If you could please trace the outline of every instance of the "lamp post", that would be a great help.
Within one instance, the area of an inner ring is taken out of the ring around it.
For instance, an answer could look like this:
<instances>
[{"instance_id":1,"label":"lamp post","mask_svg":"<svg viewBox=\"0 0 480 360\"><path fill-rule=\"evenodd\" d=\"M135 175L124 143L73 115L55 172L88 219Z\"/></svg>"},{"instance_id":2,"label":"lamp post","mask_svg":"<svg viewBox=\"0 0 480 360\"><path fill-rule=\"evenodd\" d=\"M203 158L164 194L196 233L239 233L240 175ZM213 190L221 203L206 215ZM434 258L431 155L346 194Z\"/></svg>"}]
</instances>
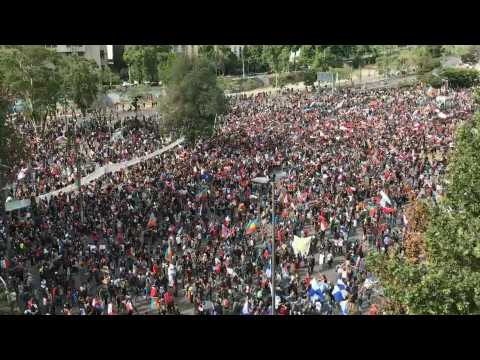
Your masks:
<instances>
[{"instance_id":1,"label":"lamp post","mask_svg":"<svg viewBox=\"0 0 480 360\"><path fill-rule=\"evenodd\" d=\"M275 243L275 195L276 183L287 176L286 172L279 170L274 170L271 175L271 179L264 177L259 177L252 179L252 182L260 184L264 184L271 183L272 189L272 243L271 266L271 287L272 309L272 315L275 315L276 294L275 275L275 270L276 266L275 261L276 250Z\"/></svg>"}]
</instances>

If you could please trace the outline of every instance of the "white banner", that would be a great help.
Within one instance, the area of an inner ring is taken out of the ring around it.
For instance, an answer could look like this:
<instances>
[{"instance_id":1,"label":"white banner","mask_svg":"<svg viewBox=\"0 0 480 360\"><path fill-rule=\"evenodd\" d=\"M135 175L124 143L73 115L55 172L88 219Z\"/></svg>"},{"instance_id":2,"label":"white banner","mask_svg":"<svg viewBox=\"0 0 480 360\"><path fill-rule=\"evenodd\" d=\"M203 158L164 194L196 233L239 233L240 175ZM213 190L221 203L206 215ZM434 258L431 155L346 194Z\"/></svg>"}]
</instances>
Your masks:
<instances>
[{"instance_id":1,"label":"white banner","mask_svg":"<svg viewBox=\"0 0 480 360\"><path fill-rule=\"evenodd\" d=\"M132 166L160 155L167 151L168 151L184 142L184 136L174 142L145 156L127 161L119 163L111 163L97 169L92 173L82 178L81 179L81 185L83 186L88 184L109 173L114 173ZM52 196L56 196L60 193L68 193L77 190L77 184L72 184L66 187L46 194L41 195L37 197L37 201L40 199L45 199L49 200Z\"/></svg>"}]
</instances>

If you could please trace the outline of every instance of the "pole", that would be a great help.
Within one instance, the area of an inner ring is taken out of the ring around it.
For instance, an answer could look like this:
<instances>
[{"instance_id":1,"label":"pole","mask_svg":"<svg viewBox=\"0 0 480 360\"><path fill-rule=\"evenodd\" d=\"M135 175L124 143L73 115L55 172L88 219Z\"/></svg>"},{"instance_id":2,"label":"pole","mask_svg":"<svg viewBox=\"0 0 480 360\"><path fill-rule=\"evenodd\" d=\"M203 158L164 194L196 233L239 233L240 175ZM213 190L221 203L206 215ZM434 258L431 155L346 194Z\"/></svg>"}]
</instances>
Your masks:
<instances>
[{"instance_id":1,"label":"pole","mask_svg":"<svg viewBox=\"0 0 480 360\"><path fill-rule=\"evenodd\" d=\"M272 303L272 315L275 315L275 301L276 297L275 292L275 178L272 184L272 243L271 266L271 283L272 289L271 287Z\"/></svg>"},{"instance_id":2,"label":"pole","mask_svg":"<svg viewBox=\"0 0 480 360\"><path fill-rule=\"evenodd\" d=\"M81 176L80 167L79 150L80 144L78 140L78 131L77 122L75 122L76 136L75 142L76 156L76 176L77 188L79 193L80 201L80 208L81 212L80 213L82 226L84 223L84 211L83 200L83 196L81 193Z\"/></svg>"},{"instance_id":3,"label":"pole","mask_svg":"<svg viewBox=\"0 0 480 360\"><path fill-rule=\"evenodd\" d=\"M6 198L4 190L4 186L5 186L7 181L4 179L3 172L3 171L0 167L0 214L5 232L5 242L7 253L8 254L10 254L10 238L7 233L8 233L7 228L7 215L5 207L6 205Z\"/></svg>"},{"instance_id":4,"label":"pole","mask_svg":"<svg viewBox=\"0 0 480 360\"><path fill-rule=\"evenodd\" d=\"M243 45L240 49L242 57L242 64L243 78L245 78L245 71L244 56L244 50Z\"/></svg>"}]
</instances>

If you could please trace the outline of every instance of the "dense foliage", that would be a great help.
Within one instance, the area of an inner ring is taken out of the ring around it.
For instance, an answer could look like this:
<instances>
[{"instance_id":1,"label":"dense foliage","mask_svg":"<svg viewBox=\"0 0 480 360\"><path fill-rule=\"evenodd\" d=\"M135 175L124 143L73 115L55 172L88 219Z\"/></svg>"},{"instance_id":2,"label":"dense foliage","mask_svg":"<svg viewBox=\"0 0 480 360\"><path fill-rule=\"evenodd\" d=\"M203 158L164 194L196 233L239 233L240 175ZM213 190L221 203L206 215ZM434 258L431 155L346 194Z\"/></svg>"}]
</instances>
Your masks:
<instances>
[{"instance_id":1,"label":"dense foliage","mask_svg":"<svg viewBox=\"0 0 480 360\"><path fill-rule=\"evenodd\" d=\"M379 253L370 254L367 261L367 267L378 276L385 290L385 295L393 305L394 313L402 310L410 314L480 314L480 240L478 236L480 229L480 161L478 155L480 151L480 114L476 114L472 122L462 124L458 129L455 140L455 148L450 156L448 170L448 188L445 198L437 205L429 205L427 214L423 206L415 206L410 216L416 219L407 235L406 248L397 247L387 254Z\"/></svg>"},{"instance_id":2,"label":"dense foliage","mask_svg":"<svg viewBox=\"0 0 480 360\"><path fill-rule=\"evenodd\" d=\"M478 84L479 80L479 74L477 70L471 69L446 68L441 72L440 76L448 81L450 87L455 88L468 88Z\"/></svg>"},{"instance_id":3,"label":"dense foliage","mask_svg":"<svg viewBox=\"0 0 480 360\"><path fill-rule=\"evenodd\" d=\"M210 136L213 132L216 115L224 112L226 104L223 90L218 87L215 66L205 58L191 58L179 56L174 63L171 70L171 78L166 90L166 95L161 99L160 106L160 111L164 127L167 132L173 132L179 135L184 135L189 142L194 142L203 136Z\"/></svg>"}]
</instances>

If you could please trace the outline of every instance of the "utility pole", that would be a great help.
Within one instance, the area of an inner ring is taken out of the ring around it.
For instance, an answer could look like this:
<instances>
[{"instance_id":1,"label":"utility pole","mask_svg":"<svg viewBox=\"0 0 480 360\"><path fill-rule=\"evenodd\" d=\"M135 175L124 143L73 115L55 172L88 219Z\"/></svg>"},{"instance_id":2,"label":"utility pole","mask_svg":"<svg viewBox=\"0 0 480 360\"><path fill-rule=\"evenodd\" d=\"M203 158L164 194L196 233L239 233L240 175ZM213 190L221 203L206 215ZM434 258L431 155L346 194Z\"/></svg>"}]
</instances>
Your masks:
<instances>
[{"instance_id":1,"label":"utility pole","mask_svg":"<svg viewBox=\"0 0 480 360\"><path fill-rule=\"evenodd\" d=\"M241 46L240 48L242 60L242 66L243 78L245 78L245 71L244 54L244 46Z\"/></svg>"},{"instance_id":2,"label":"utility pole","mask_svg":"<svg viewBox=\"0 0 480 360\"><path fill-rule=\"evenodd\" d=\"M276 255L275 246L275 181L272 181L272 237L272 243L271 266L271 283L272 289L271 287L272 303L272 315L275 315L275 303L276 298L275 289L276 291L275 282L275 253Z\"/></svg>"},{"instance_id":3,"label":"utility pole","mask_svg":"<svg viewBox=\"0 0 480 360\"><path fill-rule=\"evenodd\" d=\"M81 193L81 180L80 163L79 152L80 145L80 141L78 137L78 129L77 122L75 122L76 136L75 142L76 158L76 180L77 188L79 195L80 199L80 203L81 213L80 211L81 219L81 223L84 224L84 211L83 200L83 196Z\"/></svg>"}]
</instances>

